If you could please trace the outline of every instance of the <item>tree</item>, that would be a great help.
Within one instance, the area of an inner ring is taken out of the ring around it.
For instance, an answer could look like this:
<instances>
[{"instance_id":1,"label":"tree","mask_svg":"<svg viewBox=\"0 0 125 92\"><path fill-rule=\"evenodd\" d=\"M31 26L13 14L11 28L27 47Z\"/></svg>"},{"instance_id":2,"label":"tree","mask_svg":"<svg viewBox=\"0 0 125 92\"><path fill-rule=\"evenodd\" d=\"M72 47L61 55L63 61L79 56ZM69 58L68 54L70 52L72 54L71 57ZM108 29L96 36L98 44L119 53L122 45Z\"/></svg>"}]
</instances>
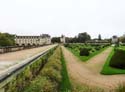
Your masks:
<instances>
[{"instance_id":1,"label":"tree","mask_svg":"<svg viewBox=\"0 0 125 92\"><path fill-rule=\"evenodd\" d=\"M125 37L123 36L122 35L119 39L121 43L122 42L125 43Z\"/></svg>"},{"instance_id":2,"label":"tree","mask_svg":"<svg viewBox=\"0 0 125 92\"><path fill-rule=\"evenodd\" d=\"M51 40L52 43L60 43L61 41L60 42L60 37L53 37Z\"/></svg>"},{"instance_id":3,"label":"tree","mask_svg":"<svg viewBox=\"0 0 125 92\"><path fill-rule=\"evenodd\" d=\"M14 35L13 35L6 33L0 33L0 46L11 46L15 45Z\"/></svg>"},{"instance_id":4,"label":"tree","mask_svg":"<svg viewBox=\"0 0 125 92\"><path fill-rule=\"evenodd\" d=\"M101 35L99 33L98 40L102 40Z\"/></svg>"},{"instance_id":5,"label":"tree","mask_svg":"<svg viewBox=\"0 0 125 92\"><path fill-rule=\"evenodd\" d=\"M74 37L66 37L66 43L77 43L78 42L78 38L76 36Z\"/></svg>"},{"instance_id":6,"label":"tree","mask_svg":"<svg viewBox=\"0 0 125 92\"><path fill-rule=\"evenodd\" d=\"M87 42L86 41L91 39L91 36L85 32L83 33L79 33L78 36L78 42L83 43Z\"/></svg>"}]
</instances>

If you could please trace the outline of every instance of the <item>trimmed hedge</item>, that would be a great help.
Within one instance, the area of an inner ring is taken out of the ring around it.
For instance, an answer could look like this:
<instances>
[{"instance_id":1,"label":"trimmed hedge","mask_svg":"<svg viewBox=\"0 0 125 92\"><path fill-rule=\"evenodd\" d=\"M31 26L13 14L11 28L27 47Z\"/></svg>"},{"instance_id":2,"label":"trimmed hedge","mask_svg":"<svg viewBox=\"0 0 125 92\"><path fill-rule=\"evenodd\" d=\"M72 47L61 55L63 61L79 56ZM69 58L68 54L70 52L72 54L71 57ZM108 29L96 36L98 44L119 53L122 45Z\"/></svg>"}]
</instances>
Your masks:
<instances>
[{"instance_id":1,"label":"trimmed hedge","mask_svg":"<svg viewBox=\"0 0 125 92\"><path fill-rule=\"evenodd\" d=\"M86 48L82 48L81 50L80 48L80 56L89 56L90 52L89 53L90 49Z\"/></svg>"},{"instance_id":2,"label":"trimmed hedge","mask_svg":"<svg viewBox=\"0 0 125 92\"><path fill-rule=\"evenodd\" d=\"M96 48L95 46L95 50L100 50L101 48L101 46L97 46Z\"/></svg>"},{"instance_id":3,"label":"trimmed hedge","mask_svg":"<svg viewBox=\"0 0 125 92\"><path fill-rule=\"evenodd\" d=\"M115 49L115 52L110 61L110 64L108 64L112 67L123 69L125 69L125 51L120 49Z\"/></svg>"}]
</instances>

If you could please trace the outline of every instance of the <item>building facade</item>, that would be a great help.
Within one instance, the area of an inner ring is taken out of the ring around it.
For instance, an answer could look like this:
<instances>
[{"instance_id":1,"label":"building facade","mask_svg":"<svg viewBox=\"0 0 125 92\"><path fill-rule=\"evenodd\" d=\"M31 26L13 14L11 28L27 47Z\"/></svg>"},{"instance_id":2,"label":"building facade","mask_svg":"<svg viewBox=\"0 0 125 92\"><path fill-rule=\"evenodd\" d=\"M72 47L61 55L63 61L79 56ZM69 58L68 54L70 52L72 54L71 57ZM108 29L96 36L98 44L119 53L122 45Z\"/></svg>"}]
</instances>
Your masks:
<instances>
[{"instance_id":1,"label":"building facade","mask_svg":"<svg viewBox=\"0 0 125 92\"><path fill-rule=\"evenodd\" d=\"M15 41L16 45L21 46L31 46L35 45L33 46L44 45L51 44L51 39L50 35L46 34L43 34L39 36L17 36L16 34L15 39Z\"/></svg>"}]
</instances>

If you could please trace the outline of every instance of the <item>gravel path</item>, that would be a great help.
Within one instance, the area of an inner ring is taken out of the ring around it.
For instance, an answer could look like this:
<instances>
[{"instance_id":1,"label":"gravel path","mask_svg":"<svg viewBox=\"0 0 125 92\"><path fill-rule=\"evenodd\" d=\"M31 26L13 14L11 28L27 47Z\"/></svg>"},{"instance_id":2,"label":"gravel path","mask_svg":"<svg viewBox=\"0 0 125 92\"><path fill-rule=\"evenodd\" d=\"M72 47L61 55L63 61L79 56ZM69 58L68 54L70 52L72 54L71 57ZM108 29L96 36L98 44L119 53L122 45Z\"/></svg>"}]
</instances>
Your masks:
<instances>
[{"instance_id":1,"label":"gravel path","mask_svg":"<svg viewBox=\"0 0 125 92\"><path fill-rule=\"evenodd\" d=\"M64 47L62 47L63 52L65 59L67 63L67 67L70 77L77 81L77 82L91 86L93 86L103 88L105 89L105 92L114 92L114 88L115 90L119 85L123 85L125 82L125 75L101 75L100 72L108 56L112 49L111 47L107 49L100 54L94 57L88 61L87 62L87 63L81 61L69 51Z\"/></svg>"}]
</instances>

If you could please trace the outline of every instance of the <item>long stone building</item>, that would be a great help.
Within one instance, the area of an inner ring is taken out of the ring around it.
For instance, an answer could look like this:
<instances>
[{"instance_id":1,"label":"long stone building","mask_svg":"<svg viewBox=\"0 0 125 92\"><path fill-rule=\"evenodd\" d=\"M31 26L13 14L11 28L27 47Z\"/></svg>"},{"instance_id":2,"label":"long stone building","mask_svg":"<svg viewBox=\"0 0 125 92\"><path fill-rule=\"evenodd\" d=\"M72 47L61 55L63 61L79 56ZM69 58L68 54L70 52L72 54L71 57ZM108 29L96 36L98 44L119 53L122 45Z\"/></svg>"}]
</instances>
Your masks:
<instances>
[{"instance_id":1,"label":"long stone building","mask_svg":"<svg viewBox=\"0 0 125 92\"><path fill-rule=\"evenodd\" d=\"M30 46L34 45L35 46L42 45L51 44L51 39L50 35L46 34L43 34L39 36L18 36L16 35L15 37L15 41L16 45L21 46Z\"/></svg>"}]
</instances>

